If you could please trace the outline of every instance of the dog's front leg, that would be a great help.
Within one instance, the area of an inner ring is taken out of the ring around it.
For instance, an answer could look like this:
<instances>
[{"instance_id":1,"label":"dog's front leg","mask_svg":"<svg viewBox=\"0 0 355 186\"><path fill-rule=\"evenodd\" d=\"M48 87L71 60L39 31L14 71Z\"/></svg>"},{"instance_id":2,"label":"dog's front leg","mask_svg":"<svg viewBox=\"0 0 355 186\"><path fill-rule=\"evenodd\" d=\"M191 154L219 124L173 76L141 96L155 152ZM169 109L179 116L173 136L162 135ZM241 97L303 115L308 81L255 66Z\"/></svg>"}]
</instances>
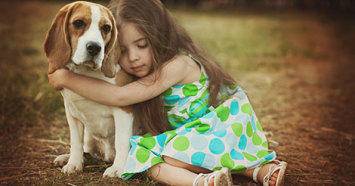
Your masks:
<instances>
[{"instance_id":1,"label":"dog's front leg","mask_svg":"<svg viewBox=\"0 0 355 186\"><path fill-rule=\"evenodd\" d=\"M70 145L71 143L70 152L70 156L67 164L62 168L62 172L66 174L70 174L74 173L81 172L83 168L83 145L84 127L82 123L71 115L67 106L66 107L66 114L70 130Z\"/></svg>"},{"instance_id":2,"label":"dog's front leg","mask_svg":"<svg viewBox=\"0 0 355 186\"><path fill-rule=\"evenodd\" d=\"M115 131L115 146L116 154L113 165L105 170L104 174L102 175L105 177L120 177L123 173L126 161L129 151L130 147L130 143L129 140L132 135L133 123L133 115L124 111L120 109L114 109Z\"/></svg>"}]
</instances>

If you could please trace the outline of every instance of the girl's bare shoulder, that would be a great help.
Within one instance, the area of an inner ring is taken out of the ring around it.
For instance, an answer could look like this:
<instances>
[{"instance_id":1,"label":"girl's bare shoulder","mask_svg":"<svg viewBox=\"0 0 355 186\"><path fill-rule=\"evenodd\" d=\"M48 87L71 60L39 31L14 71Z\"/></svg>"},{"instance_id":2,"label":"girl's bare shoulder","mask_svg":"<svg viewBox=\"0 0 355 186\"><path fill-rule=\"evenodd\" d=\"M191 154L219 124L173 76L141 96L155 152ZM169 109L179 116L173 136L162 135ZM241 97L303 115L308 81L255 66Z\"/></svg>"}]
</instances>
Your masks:
<instances>
[{"instance_id":1,"label":"girl's bare shoulder","mask_svg":"<svg viewBox=\"0 0 355 186\"><path fill-rule=\"evenodd\" d=\"M177 84L177 85L182 84L188 84L198 80L200 76L201 72L200 65L188 56L184 55L177 55L168 63L166 67L183 77L181 79Z\"/></svg>"}]
</instances>

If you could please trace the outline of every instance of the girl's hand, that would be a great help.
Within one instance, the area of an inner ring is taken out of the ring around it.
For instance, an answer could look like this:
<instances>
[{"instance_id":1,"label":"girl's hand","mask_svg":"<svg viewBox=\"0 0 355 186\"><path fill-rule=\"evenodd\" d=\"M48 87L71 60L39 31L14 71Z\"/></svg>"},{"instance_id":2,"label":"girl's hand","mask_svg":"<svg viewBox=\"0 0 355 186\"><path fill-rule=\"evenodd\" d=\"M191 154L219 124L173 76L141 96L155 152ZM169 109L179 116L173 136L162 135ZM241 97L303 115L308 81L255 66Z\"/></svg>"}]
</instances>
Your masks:
<instances>
[{"instance_id":1,"label":"girl's hand","mask_svg":"<svg viewBox=\"0 0 355 186\"><path fill-rule=\"evenodd\" d=\"M70 72L68 70L64 69L59 69L54 72L50 74L48 74L49 83L51 84L54 89L59 90L63 89L64 83L67 76Z\"/></svg>"}]
</instances>

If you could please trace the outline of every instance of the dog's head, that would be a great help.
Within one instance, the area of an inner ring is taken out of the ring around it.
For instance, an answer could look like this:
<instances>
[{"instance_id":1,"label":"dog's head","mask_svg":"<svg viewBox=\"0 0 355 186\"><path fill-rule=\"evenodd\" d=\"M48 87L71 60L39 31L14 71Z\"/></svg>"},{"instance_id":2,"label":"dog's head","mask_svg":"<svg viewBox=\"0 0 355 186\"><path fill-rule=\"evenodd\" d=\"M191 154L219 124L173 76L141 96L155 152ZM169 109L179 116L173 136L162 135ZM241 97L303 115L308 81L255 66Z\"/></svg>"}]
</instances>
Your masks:
<instances>
[{"instance_id":1,"label":"dog's head","mask_svg":"<svg viewBox=\"0 0 355 186\"><path fill-rule=\"evenodd\" d=\"M117 46L117 30L114 18L111 12L106 8L98 4L81 1L79 1L67 5L60 9L53 21L44 41L44 50L49 62L49 66L48 73L51 73L58 69L64 67L70 60L76 65L84 65L95 70L102 68L101 69L105 76L110 77L114 77L116 73L116 64L117 66L120 50Z\"/></svg>"}]
</instances>

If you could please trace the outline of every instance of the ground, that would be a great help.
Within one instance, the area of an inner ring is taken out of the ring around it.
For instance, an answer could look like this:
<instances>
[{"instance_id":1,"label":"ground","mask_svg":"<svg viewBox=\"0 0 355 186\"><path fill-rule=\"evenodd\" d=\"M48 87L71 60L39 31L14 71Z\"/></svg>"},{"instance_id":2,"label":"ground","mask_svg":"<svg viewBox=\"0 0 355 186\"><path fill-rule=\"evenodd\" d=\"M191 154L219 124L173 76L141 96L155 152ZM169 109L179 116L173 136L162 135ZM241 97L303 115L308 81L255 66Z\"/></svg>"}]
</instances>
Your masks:
<instances>
[{"instance_id":1,"label":"ground","mask_svg":"<svg viewBox=\"0 0 355 186\"><path fill-rule=\"evenodd\" d=\"M230 72L247 93L267 135L270 143L270 149L276 151L278 158L288 162L285 185L355 185L354 165L355 147L353 142L355 135L354 125L355 119L354 109L355 103L354 97L355 85L354 80L355 34L354 16L343 12L323 12L292 10L246 10L242 9L218 11L203 10L199 11L172 8L172 13L198 43ZM54 167L52 161L58 155L69 152L69 131L65 119L61 96L49 86L46 74L47 65L42 46L46 32L57 11L66 2L37 1L39 2L0 1L0 62L1 71L0 104L0 185L84 185L88 184L95 185L117 184L122 185L156 185L157 183L142 175L125 182L116 178L106 179L102 178L103 171L110 165L103 162L94 161L87 163L83 173L69 176L61 174L59 167ZM255 185L250 179L234 175L234 184Z\"/></svg>"}]
</instances>

